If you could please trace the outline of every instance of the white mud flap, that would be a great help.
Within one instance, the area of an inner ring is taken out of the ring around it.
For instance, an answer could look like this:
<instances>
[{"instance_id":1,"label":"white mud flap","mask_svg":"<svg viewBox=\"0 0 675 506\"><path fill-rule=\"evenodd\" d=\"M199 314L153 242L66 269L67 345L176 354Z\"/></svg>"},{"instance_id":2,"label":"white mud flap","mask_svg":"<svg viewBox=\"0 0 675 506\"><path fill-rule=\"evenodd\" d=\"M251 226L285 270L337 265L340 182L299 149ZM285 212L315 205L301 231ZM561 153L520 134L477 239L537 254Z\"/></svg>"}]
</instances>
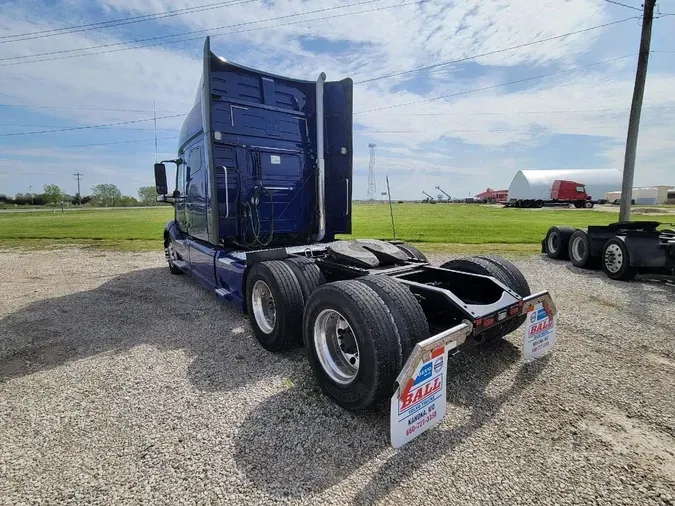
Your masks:
<instances>
[{"instance_id":1,"label":"white mud flap","mask_svg":"<svg viewBox=\"0 0 675 506\"><path fill-rule=\"evenodd\" d=\"M527 311L527 318L524 331L523 350L524 359L527 361L535 360L544 356L551 352L557 340L556 334L555 309L548 301L545 300L534 304L525 304L524 310Z\"/></svg>"},{"instance_id":2,"label":"white mud flap","mask_svg":"<svg viewBox=\"0 0 675 506\"><path fill-rule=\"evenodd\" d=\"M391 443L394 448L399 448L426 431L441 422L446 412L446 391L448 359L447 355L449 351L461 345L473 330L472 324L467 321L425 340L416 345L397 379L396 388L390 402L390 425ZM522 313L528 315L524 343L524 359L531 360L540 357L550 352L555 342L555 320L556 308L548 292L543 291L524 298Z\"/></svg>"},{"instance_id":3,"label":"white mud flap","mask_svg":"<svg viewBox=\"0 0 675 506\"><path fill-rule=\"evenodd\" d=\"M446 414L446 395L448 351L462 344L473 328L470 323L466 322L427 339L416 345L397 379L397 387L391 399L390 414L391 445L397 449L440 422Z\"/></svg>"}]
</instances>

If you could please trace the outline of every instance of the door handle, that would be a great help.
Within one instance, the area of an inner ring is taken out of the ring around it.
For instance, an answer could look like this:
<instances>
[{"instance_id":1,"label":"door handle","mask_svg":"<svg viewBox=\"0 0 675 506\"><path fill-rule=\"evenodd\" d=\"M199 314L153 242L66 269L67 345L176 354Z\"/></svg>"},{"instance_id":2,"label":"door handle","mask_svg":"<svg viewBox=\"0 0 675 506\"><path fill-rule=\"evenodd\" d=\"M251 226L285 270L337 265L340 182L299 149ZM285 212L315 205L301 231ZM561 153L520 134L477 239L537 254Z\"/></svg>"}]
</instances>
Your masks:
<instances>
[{"instance_id":1,"label":"door handle","mask_svg":"<svg viewBox=\"0 0 675 506\"><path fill-rule=\"evenodd\" d=\"M223 169L225 176L225 186L226 214L225 218L229 218L229 198L228 177L228 172L227 167L223 166L219 166Z\"/></svg>"},{"instance_id":2,"label":"door handle","mask_svg":"<svg viewBox=\"0 0 675 506\"><path fill-rule=\"evenodd\" d=\"M349 213L349 206L350 202L349 195L349 178L347 178L345 179L346 187L346 205L345 214L343 215L347 216Z\"/></svg>"}]
</instances>

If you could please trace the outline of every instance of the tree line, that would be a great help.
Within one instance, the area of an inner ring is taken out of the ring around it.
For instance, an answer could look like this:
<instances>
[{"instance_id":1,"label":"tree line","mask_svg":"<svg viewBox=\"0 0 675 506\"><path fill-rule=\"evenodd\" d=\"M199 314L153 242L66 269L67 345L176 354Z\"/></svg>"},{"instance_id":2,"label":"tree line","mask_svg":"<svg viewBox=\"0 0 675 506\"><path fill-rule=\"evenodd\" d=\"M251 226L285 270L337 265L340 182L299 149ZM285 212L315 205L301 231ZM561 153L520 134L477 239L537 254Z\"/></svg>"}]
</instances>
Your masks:
<instances>
[{"instance_id":1,"label":"tree line","mask_svg":"<svg viewBox=\"0 0 675 506\"><path fill-rule=\"evenodd\" d=\"M138 197L123 195L117 186L113 184L102 184L94 185L90 195L69 195L62 191L58 185L50 184L44 185L42 193L18 193L12 197L0 193L0 205L26 206L24 205L46 206L76 205L80 204L95 207L115 207L144 206L157 205L155 186L145 186L138 189Z\"/></svg>"}]
</instances>

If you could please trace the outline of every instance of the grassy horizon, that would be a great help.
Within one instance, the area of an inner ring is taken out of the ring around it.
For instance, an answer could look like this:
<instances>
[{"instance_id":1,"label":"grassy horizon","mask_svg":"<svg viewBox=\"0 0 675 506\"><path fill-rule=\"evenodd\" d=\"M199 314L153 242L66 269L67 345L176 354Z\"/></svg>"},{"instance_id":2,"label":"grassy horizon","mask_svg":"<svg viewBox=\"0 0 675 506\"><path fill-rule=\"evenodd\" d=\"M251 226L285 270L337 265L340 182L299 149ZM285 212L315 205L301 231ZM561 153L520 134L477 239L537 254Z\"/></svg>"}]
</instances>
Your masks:
<instances>
[{"instance_id":1,"label":"grassy horizon","mask_svg":"<svg viewBox=\"0 0 675 506\"><path fill-rule=\"evenodd\" d=\"M562 224L582 228L592 224L608 224L618 220L618 212L603 212L588 210L547 209L537 210L515 209L469 204L436 204L403 203L393 205L397 239L419 244L420 248L430 252L461 252L485 251L518 254L533 254L539 251L539 244L550 226ZM161 250L164 225L173 217L173 208L167 206L138 209L82 210L59 212L0 212L0 248L57 248L67 246L76 246L103 249L140 251ZM339 238L366 238L393 239L389 205L355 203L353 207L353 233ZM663 220L670 217L647 215L633 215L634 220Z\"/></svg>"}]
</instances>

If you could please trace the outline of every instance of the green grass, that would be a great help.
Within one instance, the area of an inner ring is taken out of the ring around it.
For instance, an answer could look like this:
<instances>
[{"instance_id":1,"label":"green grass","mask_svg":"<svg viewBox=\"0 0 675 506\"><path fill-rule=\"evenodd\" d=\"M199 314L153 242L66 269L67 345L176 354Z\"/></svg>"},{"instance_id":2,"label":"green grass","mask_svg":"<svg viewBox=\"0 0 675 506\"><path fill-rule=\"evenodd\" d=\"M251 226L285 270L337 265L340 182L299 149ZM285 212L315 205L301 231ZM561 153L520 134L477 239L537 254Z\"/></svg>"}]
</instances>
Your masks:
<instances>
[{"instance_id":1,"label":"green grass","mask_svg":"<svg viewBox=\"0 0 675 506\"><path fill-rule=\"evenodd\" d=\"M506 209L490 206L451 204L434 204L394 204L397 238L416 243L425 251L468 253L479 251L512 254L532 254L538 252L540 242L549 227L556 224L584 227L590 224L607 224L618 220L618 213L583 210L540 210ZM92 210L57 212L0 213L0 248L53 248L75 246L119 250L160 250L162 246L162 233L165 223L173 217L172 207L154 207L145 209ZM388 205L378 204L355 204L353 210L353 234L341 238L393 238ZM666 220L670 217L656 217L645 215L634 215L632 219L641 220Z\"/></svg>"},{"instance_id":2,"label":"green grass","mask_svg":"<svg viewBox=\"0 0 675 506\"><path fill-rule=\"evenodd\" d=\"M0 247L10 247L47 248L73 245L95 247L101 249L146 250L162 249L162 235L166 222L173 217L173 208L167 206L125 210L95 210L44 212L0 213Z\"/></svg>"}]
</instances>

